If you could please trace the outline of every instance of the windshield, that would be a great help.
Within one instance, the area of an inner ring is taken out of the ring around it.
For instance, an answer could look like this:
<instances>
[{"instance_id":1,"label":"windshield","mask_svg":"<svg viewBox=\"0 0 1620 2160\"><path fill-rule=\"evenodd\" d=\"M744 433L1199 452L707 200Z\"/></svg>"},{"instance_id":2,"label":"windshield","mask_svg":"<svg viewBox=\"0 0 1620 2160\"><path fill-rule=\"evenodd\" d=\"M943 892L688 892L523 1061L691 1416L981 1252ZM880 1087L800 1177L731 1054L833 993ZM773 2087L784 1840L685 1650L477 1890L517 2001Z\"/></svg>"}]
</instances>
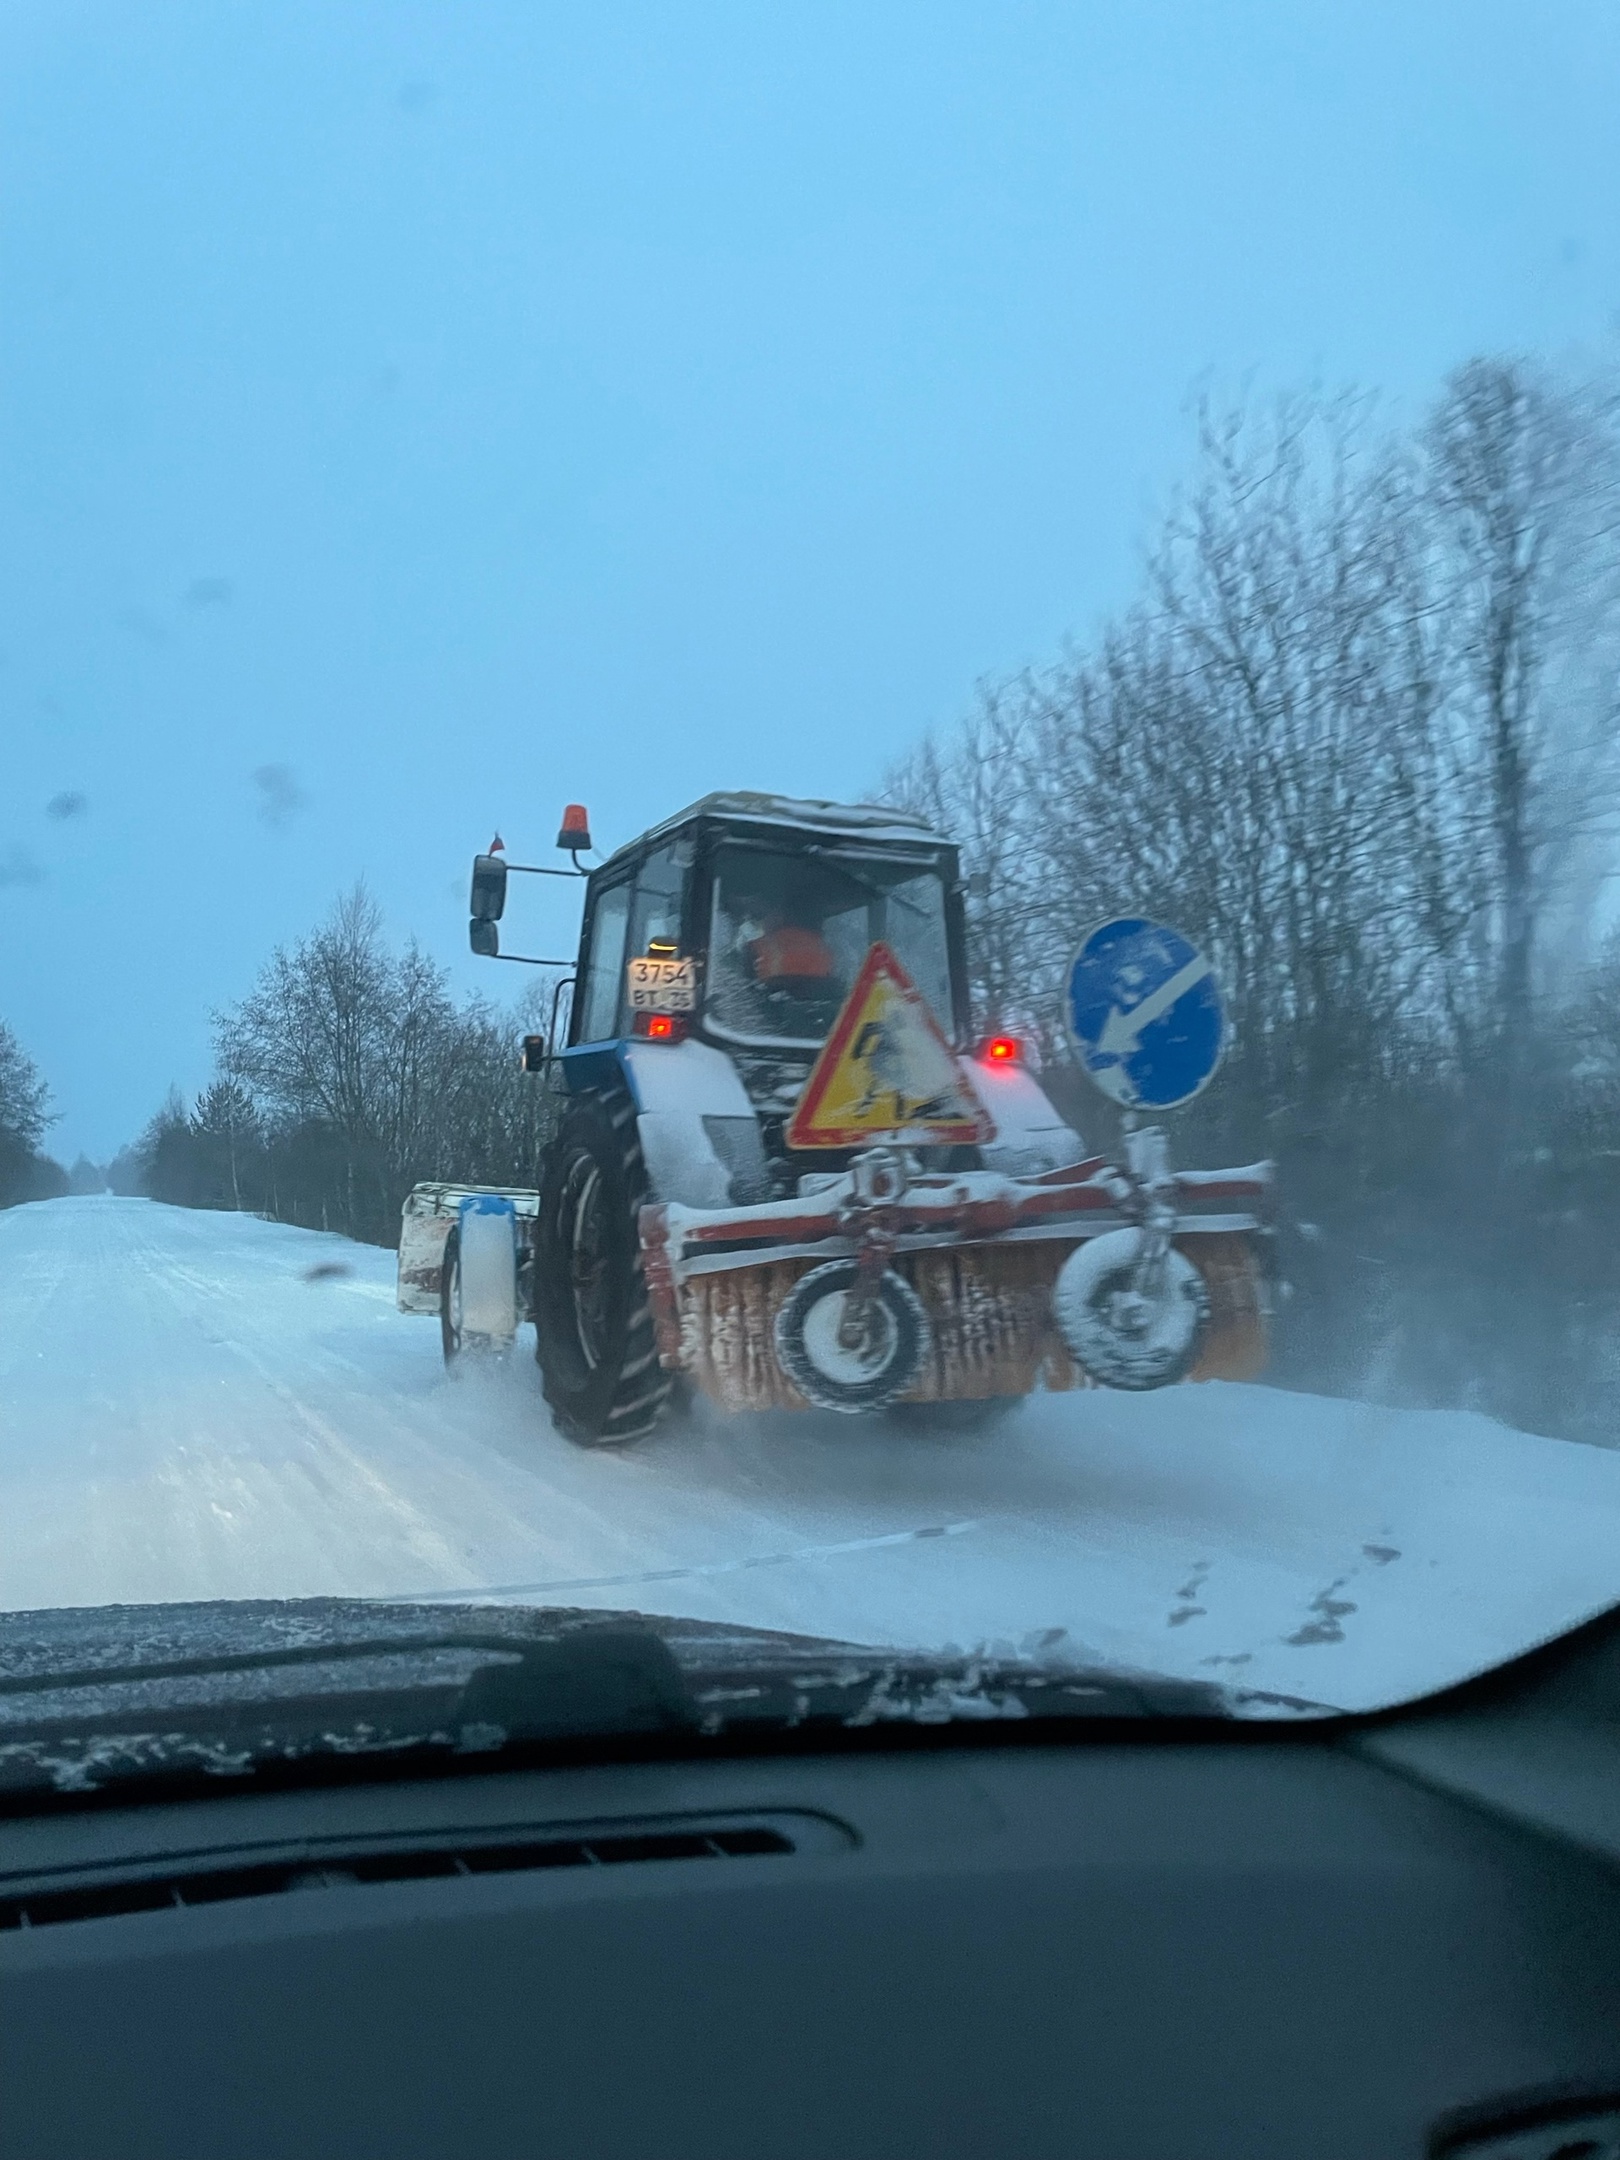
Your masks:
<instances>
[{"instance_id":1,"label":"windshield","mask_svg":"<svg viewBox=\"0 0 1620 2160\"><path fill-rule=\"evenodd\" d=\"M1091 1703L1249 1716L1383 1712L1620 1606L1620 17L1605 3L1181 5L576 6L77 0L0 11L0 1766L76 1789L170 1734L223 1766L234 1729L297 1752L440 1735L469 1774L567 1710L579 1617L611 1629L584 1736L790 1725L811 1664L827 1716L1030 1717Z\"/></svg>"},{"instance_id":2,"label":"windshield","mask_svg":"<svg viewBox=\"0 0 1620 2160\"><path fill-rule=\"evenodd\" d=\"M715 857L706 1018L710 1029L742 1042L820 1044L838 1014L872 945L881 941L896 955L947 1036L954 1032L943 882L937 868L881 855L826 850L779 852L749 844L720 847Z\"/></svg>"}]
</instances>

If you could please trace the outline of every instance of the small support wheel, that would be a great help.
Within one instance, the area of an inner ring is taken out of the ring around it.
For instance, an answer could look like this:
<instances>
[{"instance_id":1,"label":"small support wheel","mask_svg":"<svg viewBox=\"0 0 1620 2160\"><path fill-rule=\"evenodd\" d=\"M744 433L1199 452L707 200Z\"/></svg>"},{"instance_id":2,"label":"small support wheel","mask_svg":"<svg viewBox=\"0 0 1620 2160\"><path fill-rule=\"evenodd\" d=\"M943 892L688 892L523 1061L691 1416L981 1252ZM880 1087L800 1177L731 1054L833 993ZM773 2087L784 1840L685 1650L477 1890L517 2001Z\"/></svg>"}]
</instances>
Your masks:
<instances>
[{"instance_id":1,"label":"small support wheel","mask_svg":"<svg viewBox=\"0 0 1620 2160\"><path fill-rule=\"evenodd\" d=\"M827 1262L803 1275L777 1313L774 1332L777 1357L783 1371L805 1398L820 1407L850 1414L883 1409L915 1383L931 1348L931 1333L925 1307L915 1291L891 1268L881 1274L868 1301L860 1340L847 1341L847 1303L857 1281L857 1262L850 1259Z\"/></svg>"},{"instance_id":2,"label":"small support wheel","mask_svg":"<svg viewBox=\"0 0 1620 2160\"><path fill-rule=\"evenodd\" d=\"M1146 1391L1177 1383L1195 1366L1209 1323L1209 1296L1199 1269L1175 1248L1165 1250L1157 1283L1150 1294L1137 1282L1143 1233L1132 1228L1104 1233L1077 1247L1064 1263L1053 1289L1053 1311L1071 1354L1099 1384L1126 1391Z\"/></svg>"}]
</instances>

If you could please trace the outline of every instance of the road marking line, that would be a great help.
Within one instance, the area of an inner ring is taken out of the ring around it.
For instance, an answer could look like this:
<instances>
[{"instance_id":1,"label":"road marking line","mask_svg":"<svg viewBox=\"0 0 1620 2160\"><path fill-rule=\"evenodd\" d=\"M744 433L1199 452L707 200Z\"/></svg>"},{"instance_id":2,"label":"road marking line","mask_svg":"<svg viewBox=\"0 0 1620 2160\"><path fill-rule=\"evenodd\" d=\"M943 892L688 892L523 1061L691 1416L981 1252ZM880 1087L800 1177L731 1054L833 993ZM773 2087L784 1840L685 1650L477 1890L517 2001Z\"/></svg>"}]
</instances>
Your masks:
<instances>
[{"instance_id":1,"label":"road marking line","mask_svg":"<svg viewBox=\"0 0 1620 2160\"><path fill-rule=\"evenodd\" d=\"M356 1601L382 1604L457 1602L591 1590L712 1577L754 1569L835 1557L931 1539L963 1535L980 1527L977 1521L965 1521L735 1560L624 1574L520 1584L493 1585L476 1588L397 1593Z\"/></svg>"}]
</instances>

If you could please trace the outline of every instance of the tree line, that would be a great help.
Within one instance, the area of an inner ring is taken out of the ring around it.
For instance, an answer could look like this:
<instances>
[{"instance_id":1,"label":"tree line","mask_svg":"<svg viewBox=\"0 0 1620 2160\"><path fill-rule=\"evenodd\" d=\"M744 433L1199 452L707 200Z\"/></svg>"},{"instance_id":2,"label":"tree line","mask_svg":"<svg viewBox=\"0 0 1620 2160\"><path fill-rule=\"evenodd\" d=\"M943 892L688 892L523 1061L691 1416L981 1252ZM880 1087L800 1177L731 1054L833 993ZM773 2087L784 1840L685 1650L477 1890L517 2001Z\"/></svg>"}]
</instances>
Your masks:
<instances>
[{"instance_id":1,"label":"tree line","mask_svg":"<svg viewBox=\"0 0 1620 2160\"><path fill-rule=\"evenodd\" d=\"M1232 1033L1222 1076L1174 1122L1182 1160L1277 1159L1287 1214L1285 1264L1298 1292L1280 1327L1278 1375L1306 1386L1487 1409L1530 1428L1614 1440L1620 1318L1620 935L1612 931L1615 816L1620 803L1620 445L1613 394L1515 360L1478 360L1459 370L1417 425L1391 427L1367 398L1311 396L1198 414L1195 468L1147 553L1135 603L1059 661L986 686L963 724L921 744L888 776L887 795L959 837L969 878L974 997L985 1027L1014 1027L1040 1044L1052 1086L1099 1137L1111 1123L1078 1072L1058 1019L1063 973L1081 934L1101 918L1139 911L1177 924L1210 952L1227 996Z\"/></svg>"},{"instance_id":2,"label":"tree line","mask_svg":"<svg viewBox=\"0 0 1620 2160\"><path fill-rule=\"evenodd\" d=\"M190 1107L174 1092L110 1172L113 1187L181 1205L246 1211L383 1245L398 1244L401 1204L415 1182L432 1179L524 1186L534 1183L547 1094L519 1071L516 1045L521 1028L542 1029L549 1009L549 984L537 986L516 1017L476 997L456 1003L443 971L414 944L392 948L374 902L358 887L310 935L275 951L246 997L214 1016L214 1076Z\"/></svg>"},{"instance_id":3,"label":"tree line","mask_svg":"<svg viewBox=\"0 0 1620 2160\"><path fill-rule=\"evenodd\" d=\"M66 1195L76 1179L96 1178L98 1189L100 1173L81 1161L71 1174L43 1151L42 1142L54 1118L47 1083L11 1028L0 1020L0 1208Z\"/></svg>"}]
</instances>

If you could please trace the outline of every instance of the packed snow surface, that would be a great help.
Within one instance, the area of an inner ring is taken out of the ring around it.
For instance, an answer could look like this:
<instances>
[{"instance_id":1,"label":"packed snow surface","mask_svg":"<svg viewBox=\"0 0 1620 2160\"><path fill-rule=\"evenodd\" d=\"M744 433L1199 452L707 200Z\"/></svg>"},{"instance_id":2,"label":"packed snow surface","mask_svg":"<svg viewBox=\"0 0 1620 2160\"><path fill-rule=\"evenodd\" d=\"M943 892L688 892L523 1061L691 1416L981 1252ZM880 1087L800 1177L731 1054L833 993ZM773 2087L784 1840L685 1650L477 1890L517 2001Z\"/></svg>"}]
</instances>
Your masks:
<instances>
[{"instance_id":1,"label":"packed snow surface","mask_svg":"<svg viewBox=\"0 0 1620 2160\"><path fill-rule=\"evenodd\" d=\"M1467 1413L1415 1413L1235 1385L1036 1398L1003 1424L966 1436L838 1417L696 1418L621 1451L577 1449L551 1429L525 1329L510 1364L488 1375L445 1376L434 1322L395 1312L392 1254L240 1216L185 1211L134 1200L71 1198L0 1213L0 1608L307 1595L444 1596L631 1608L904 1646L1021 1646L1061 1629L1074 1656L1363 1709L1462 1679L1620 1600L1620 1453L1523 1435Z\"/></svg>"}]
</instances>

